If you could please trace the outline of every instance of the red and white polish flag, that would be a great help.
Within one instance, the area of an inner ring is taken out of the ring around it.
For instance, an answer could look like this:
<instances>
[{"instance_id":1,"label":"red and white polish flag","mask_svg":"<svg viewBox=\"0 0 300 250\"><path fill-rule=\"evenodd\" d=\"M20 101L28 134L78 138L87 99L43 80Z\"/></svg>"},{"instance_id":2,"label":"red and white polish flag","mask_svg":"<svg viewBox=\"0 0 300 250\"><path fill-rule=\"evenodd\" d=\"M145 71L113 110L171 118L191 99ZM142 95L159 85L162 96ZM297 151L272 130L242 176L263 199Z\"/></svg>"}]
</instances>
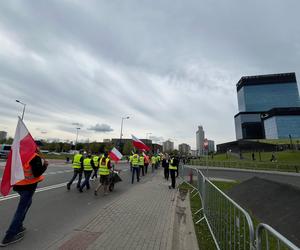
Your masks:
<instances>
[{"instance_id":1,"label":"red and white polish flag","mask_svg":"<svg viewBox=\"0 0 300 250\"><path fill-rule=\"evenodd\" d=\"M140 140L138 138L133 135L132 136L133 146L138 149L148 151L150 151L150 148Z\"/></svg>"},{"instance_id":2,"label":"red and white polish flag","mask_svg":"<svg viewBox=\"0 0 300 250\"><path fill-rule=\"evenodd\" d=\"M19 117L18 123L16 128L15 135L11 149L7 159L2 179L1 186L1 192L4 197L9 193L12 186L25 178L24 176L23 165L31 160L35 153L37 148L37 146L34 140L23 122Z\"/></svg>"},{"instance_id":3,"label":"red and white polish flag","mask_svg":"<svg viewBox=\"0 0 300 250\"><path fill-rule=\"evenodd\" d=\"M114 147L109 154L110 158L116 162L118 162L121 158L122 160L123 155Z\"/></svg>"}]
</instances>

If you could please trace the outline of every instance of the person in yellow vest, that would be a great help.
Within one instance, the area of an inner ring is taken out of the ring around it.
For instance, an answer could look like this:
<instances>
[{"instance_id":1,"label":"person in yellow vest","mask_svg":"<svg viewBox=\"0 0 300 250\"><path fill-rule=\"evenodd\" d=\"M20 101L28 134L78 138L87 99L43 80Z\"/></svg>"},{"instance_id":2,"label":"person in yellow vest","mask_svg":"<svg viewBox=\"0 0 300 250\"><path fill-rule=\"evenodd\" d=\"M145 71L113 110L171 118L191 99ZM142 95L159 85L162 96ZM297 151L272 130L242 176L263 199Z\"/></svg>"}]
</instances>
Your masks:
<instances>
[{"instance_id":1,"label":"person in yellow vest","mask_svg":"<svg viewBox=\"0 0 300 250\"><path fill-rule=\"evenodd\" d=\"M73 164L72 166L74 170L74 172L73 176L70 181L69 181L67 185L67 189L70 190L70 188L74 180L76 179L77 175L78 175L77 189L81 188L80 187L82 177L83 169L83 162L84 158L83 154L83 150L80 150L78 154L75 154L73 160Z\"/></svg>"},{"instance_id":2,"label":"person in yellow vest","mask_svg":"<svg viewBox=\"0 0 300 250\"><path fill-rule=\"evenodd\" d=\"M83 193L83 189L86 185L87 190L91 189L90 188L90 182L89 184L90 177L95 167L91 154L88 154L87 159L86 157L83 161L83 167L85 179L81 186L80 185L79 192Z\"/></svg>"},{"instance_id":3,"label":"person in yellow vest","mask_svg":"<svg viewBox=\"0 0 300 250\"><path fill-rule=\"evenodd\" d=\"M43 174L47 168L49 162L45 159L43 163L41 156L39 154L39 148L37 151L30 161L29 161L23 165L24 174L26 178L18 182L13 186L13 190L17 192L20 196L20 198L18 206L12 221L8 229L4 238L0 244L1 248L19 241L24 238L24 234L27 229L23 226L23 222L28 211L32 203L32 198L34 194L37 187L38 182L41 182L44 178Z\"/></svg>"},{"instance_id":4,"label":"person in yellow vest","mask_svg":"<svg viewBox=\"0 0 300 250\"><path fill-rule=\"evenodd\" d=\"M161 158L159 154L156 156L156 163L155 167L157 170L160 165Z\"/></svg>"},{"instance_id":5,"label":"person in yellow vest","mask_svg":"<svg viewBox=\"0 0 300 250\"><path fill-rule=\"evenodd\" d=\"M171 179L171 186L170 184L169 189L173 188L174 190L176 186L176 173L178 169L179 161L177 157L173 156L171 156L169 163L169 167Z\"/></svg>"},{"instance_id":6,"label":"person in yellow vest","mask_svg":"<svg viewBox=\"0 0 300 250\"><path fill-rule=\"evenodd\" d=\"M129 158L130 168L131 173L132 171L132 161L133 155L130 155Z\"/></svg>"},{"instance_id":7,"label":"person in yellow vest","mask_svg":"<svg viewBox=\"0 0 300 250\"><path fill-rule=\"evenodd\" d=\"M143 154L141 153L139 157L139 169L140 167L139 172L140 170L139 174L140 173L142 172L142 176L144 176L144 159L145 159Z\"/></svg>"},{"instance_id":8,"label":"person in yellow vest","mask_svg":"<svg viewBox=\"0 0 300 250\"><path fill-rule=\"evenodd\" d=\"M134 182L134 176L136 172L137 181L138 183L140 179L139 178L139 168L140 170L139 163L139 156L136 152L134 155L133 153L132 162L132 185Z\"/></svg>"},{"instance_id":9,"label":"person in yellow vest","mask_svg":"<svg viewBox=\"0 0 300 250\"><path fill-rule=\"evenodd\" d=\"M96 180L98 178L97 174L98 176L99 166L100 156L96 155L97 156L93 156L94 170L94 172L91 178L91 180L95 180L94 179Z\"/></svg>"},{"instance_id":10,"label":"person in yellow vest","mask_svg":"<svg viewBox=\"0 0 300 250\"><path fill-rule=\"evenodd\" d=\"M152 174L154 171L154 169L156 165L156 159L155 155L152 155L151 160Z\"/></svg>"},{"instance_id":11,"label":"person in yellow vest","mask_svg":"<svg viewBox=\"0 0 300 250\"><path fill-rule=\"evenodd\" d=\"M97 195L97 193L101 186L105 187L104 188L104 195L108 194L107 193L107 191L108 185L111 166L111 162L109 158L107 153L105 153L103 157L100 160L99 172L100 176L100 182L98 186L96 188L94 192L95 195Z\"/></svg>"}]
</instances>

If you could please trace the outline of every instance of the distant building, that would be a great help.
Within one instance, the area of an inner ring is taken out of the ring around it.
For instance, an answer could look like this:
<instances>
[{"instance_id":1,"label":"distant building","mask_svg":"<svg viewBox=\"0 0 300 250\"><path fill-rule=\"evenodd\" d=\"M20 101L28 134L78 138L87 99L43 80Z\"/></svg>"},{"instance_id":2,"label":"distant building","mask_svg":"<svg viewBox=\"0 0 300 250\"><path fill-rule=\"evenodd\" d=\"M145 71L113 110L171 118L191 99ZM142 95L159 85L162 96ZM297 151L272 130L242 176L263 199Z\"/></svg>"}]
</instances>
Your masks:
<instances>
[{"instance_id":1,"label":"distant building","mask_svg":"<svg viewBox=\"0 0 300 250\"><path fill-rule=\"evenodd\" d=\"M0 131L0 140L6 140L7 136L7 132L5 131Z\"/></svg>"},{"instance_id":2,"label":"distant building","mask_svg":"<svg viewBox=\"0 0 300 250\"><path fill-rule=\"evenodd\" d=\"M185 143L181 143L183 144L179 144L179 145L178 149L179 147L179 152L184 155L186 155L190 154L191 147L187 144Z\"/></svg>"},{"instance_id":3,"label":"distant building","mask_svg":"<svg viewBox=\"0 0 300 250\"><path fill-rule=\"evenodd\" d=\"M285 73L281 74L278 74L251 76L242 77L236 85L237 91L239 113L234 116L235 122L236 139L272 139L289 138L289 134L294 138L300 138L300 102L298 88L295 73Z\"/></svg>"},{"instance_id":4,"label":"distant building","mask_svg":"<svg viewBox=\"0 0 300 250\"><path fill-rule=\"evenodd\" d=\"M196 132L196 149L198 153L198 156L204 154L204 145L203 147L204 142L205 134L202 126L198 126L198 130Z\"/></svg>"},{"instance_id":5,"label":"distant building","mask_svg":"<svg viewBox=\"0 0 300 250\"><path fill-rule=\"evenodd\" d=\"M111 142L111 140L109 139L103 139L103 142L106 143Z\"/></svg>"},{"instance_id":6,"label":"distant building","mask_svg":"<svg viewBox=\"0 0 300 250\"><path fill-rule=\"evenodd\" d=\"M214 153L215 151L215 142L212 140L208 140L208 152L211 153L211 152Z\"/></svg>"},{"instance_id":7,"label":"distant building","mask_svg":"<svg viewBox=\"0 0 300 250\"><path fill-rule=\"evenodd\" d=\"M168 140L164 142L163 143L163 151L166 152L170 152L174 150L174 142L173 142L169 140Z\"/></svg>"}]
</instances>

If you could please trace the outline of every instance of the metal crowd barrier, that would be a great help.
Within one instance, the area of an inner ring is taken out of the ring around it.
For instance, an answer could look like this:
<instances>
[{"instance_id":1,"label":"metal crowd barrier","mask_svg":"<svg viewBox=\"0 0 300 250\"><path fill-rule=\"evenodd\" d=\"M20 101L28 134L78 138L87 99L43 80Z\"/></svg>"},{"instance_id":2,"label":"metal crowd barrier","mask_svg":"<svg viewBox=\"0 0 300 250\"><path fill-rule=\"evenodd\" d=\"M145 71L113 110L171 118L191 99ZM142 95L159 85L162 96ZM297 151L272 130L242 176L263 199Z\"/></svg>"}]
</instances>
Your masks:
<instances>
[{"instance_id":1,"label":"metal crowd barrier","mask_svg":"<svg viewBox=\"0 0 300 250\"><path fill-rule=\"evenodd\" d=\"M282 250L280 249L286 250L284 249L292 250L296 249L299 250L300 248L299 248L274 229L268 225L266 224L261 223L257 226L256 231L256 244L257 250L264 250L275 249Z\"/></svg>"},{"instance_id":2,"label":"metal crowd barrier","mask_svg":"<svg viewBox=\"0 0 300 250\"><path fill-rule=\"evenodd\" d=\"M198 169L181 165L180 164L179 169L180 178L194 189L191 192L192 197L199 195L203 207L197 211L194 215L198 214L201 210L203 213L203 217L195 223L199 224L202 220L206 220L209 229L215 243L217 249L248 249L252 250L277 249L291 249L300 250L296 246L271 227L265 224L259 224L255 233L252 220L249 214L216 186ZM271 244L268 236L270 233L273 237ZM261 239L264 232L267 235L265 240ZM276 240L276 248L272 248L274 244Z\"/></svg>"}]
</instances>

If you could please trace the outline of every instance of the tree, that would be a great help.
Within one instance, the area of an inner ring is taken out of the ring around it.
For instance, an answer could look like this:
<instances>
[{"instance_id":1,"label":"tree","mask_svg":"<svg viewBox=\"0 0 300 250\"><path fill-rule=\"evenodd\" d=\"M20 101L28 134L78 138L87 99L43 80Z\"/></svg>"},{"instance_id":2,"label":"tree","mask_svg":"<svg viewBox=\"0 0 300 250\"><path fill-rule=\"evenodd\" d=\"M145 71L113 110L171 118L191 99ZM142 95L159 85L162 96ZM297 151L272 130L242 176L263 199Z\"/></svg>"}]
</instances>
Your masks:
<instances>
[{"instance_id":1,"label":"tree","mask_svg":"<svg viewBox=\"0 0 300 250\"><path fill-rule=\"evenodd\" d=\"M126 155L130 155L133 150L133 146L131 141L126 141L123 148L123 154Z\"/></svg>"}]
</instances>

